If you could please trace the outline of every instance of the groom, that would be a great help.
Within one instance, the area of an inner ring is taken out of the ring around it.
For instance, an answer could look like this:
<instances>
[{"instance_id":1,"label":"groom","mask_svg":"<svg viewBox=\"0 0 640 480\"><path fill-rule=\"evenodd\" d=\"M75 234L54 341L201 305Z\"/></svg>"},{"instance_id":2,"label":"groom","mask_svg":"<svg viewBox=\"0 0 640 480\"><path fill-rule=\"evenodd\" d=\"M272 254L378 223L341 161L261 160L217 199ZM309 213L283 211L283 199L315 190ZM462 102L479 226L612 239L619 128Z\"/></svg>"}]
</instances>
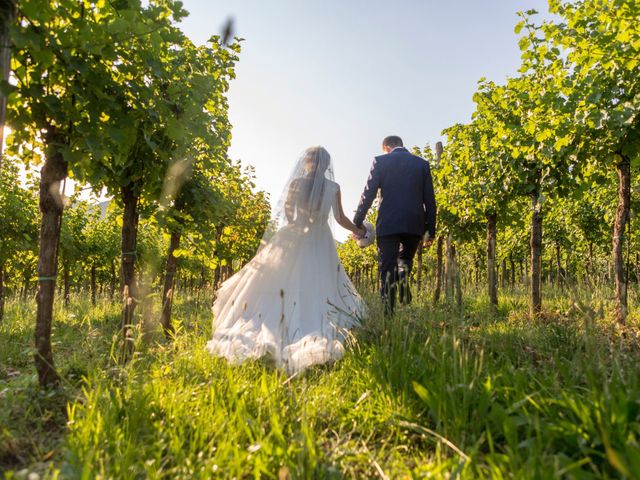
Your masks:
<instances>
[{"instance_id":1,"label":"groom","mask_svg":"<svg viewBox=\"0 0 640 480\"><path fill-rule=\"evenodd\" d=\"M381 275L381 292L386 314L393 314L396 292L396 284L400 284L400 301L408 304L411 300L408 282L414 256L423 236L429 244L435 239L436 216L436 206L433 186L429 163L422 158L412 155L403 145L402 139L397 136L388 136L383 140L382 147L384 154L376 157L372 165L369 177L353 220L354 224L361 229L361 237L367 232L362 225L379 189L381 193L376 227L379 271Z\"/></svg>"}]
</instances>

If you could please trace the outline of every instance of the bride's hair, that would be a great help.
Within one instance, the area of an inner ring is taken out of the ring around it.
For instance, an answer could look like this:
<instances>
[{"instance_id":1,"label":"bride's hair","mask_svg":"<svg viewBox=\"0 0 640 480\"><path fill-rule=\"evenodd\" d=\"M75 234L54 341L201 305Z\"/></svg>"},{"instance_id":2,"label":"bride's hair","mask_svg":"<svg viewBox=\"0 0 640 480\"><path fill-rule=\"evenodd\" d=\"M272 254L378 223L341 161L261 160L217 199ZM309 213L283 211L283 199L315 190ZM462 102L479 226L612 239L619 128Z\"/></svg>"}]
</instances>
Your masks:
<instances>
[{"instance_id":1,"label":"bride's hair","mask_svg":"<svg viewBox=\"0 0 640 480\"><path fill-rule=\"evenodd\" d=\"M329 168L331 159L330 155L324 147L320 146L315 146L307 149L304 154L305 170L305 176L309 175L324 175L325 171Z\"/></svg>"},{"instance_id":2,"label":"bride's hair","mask_svg":"<svg viewBox=\"0 0 640 480\"><path fill-rule=\"evenodd\" d=\"M311 224L320 219L319 214L324 204L325 196L333 179L333 169L331 156L323 146L313 146L304 150L297 159L284 185L282 192L272 212L270 226L265 232L261 246L267 245L274 234L282 228L290 224L305 225ZM330 229L333 221L328 217L328 222Z\"/></svg>"},{"instance_id":3,"label":"bride's hair","mask_svg":"<svg viewBox=\"0 0 640 480\"><path fill-rule=\"evenodd\" d=\"M313 222L313 213L317 211L321 208L323 196L324 196L326 175L328 170L330 175L331 156L323 146L315 146L307 149L304 153L302 157L303 170L300 176L296 178L291 182L285 206L285 211L287 219L291 222L296 218L299 221L309 221ZM298 215L294 215L297 209Z\"/></svg>"}]
</instances>

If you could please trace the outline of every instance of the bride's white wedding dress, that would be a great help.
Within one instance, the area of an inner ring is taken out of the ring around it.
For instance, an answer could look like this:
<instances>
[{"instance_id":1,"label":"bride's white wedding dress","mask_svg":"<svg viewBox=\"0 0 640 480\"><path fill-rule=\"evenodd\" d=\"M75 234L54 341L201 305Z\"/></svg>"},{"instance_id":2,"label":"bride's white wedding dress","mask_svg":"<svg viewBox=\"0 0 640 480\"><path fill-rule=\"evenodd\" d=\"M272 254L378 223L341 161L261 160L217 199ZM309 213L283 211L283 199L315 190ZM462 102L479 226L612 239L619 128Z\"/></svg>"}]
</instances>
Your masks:
<instances>
[{"instance_id":1,"label":"bride's white wedding dress","mask_svg":"<svg viewBox=\"0 0 640 480\"><path fill-rule=\"evenodd\" d=\"M277 232L253 259L221 286L214 304L214 336L207 344L207 348L213 355L225 357L229 362L240 363L245 360L268 356L292 374L313 365L338 360L344 353L344 345L349 329L357 324L364 311L364 304L345 272L338 258L334 239L328 221L331 209L336 215L339 187L337 183L323 178L322 192L318 197L318 206L299 213ZM293 182L304 183L304 179L300 178Z\"/></svg>"}]
</instances>

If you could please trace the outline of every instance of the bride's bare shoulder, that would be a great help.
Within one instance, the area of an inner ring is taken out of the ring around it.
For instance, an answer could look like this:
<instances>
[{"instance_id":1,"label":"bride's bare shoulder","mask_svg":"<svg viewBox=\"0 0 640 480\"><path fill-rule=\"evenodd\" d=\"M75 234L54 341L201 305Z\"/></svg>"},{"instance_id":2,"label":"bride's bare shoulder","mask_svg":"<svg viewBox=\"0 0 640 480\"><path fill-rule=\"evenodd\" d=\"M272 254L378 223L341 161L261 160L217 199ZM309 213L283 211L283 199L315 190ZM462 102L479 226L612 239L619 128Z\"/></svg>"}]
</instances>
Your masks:
<instances>
[{"instance_id":1,"label":"bride's bare shoulder","mask_svg":"<svg viewBox=\"0 0 640 480\"><path fill-rule=\"evenodd\" d=\"M340 186L337 182L327 179L327 183L330 187L336 191L338 191L340 190Z\"/></svg>"}]
</instances>

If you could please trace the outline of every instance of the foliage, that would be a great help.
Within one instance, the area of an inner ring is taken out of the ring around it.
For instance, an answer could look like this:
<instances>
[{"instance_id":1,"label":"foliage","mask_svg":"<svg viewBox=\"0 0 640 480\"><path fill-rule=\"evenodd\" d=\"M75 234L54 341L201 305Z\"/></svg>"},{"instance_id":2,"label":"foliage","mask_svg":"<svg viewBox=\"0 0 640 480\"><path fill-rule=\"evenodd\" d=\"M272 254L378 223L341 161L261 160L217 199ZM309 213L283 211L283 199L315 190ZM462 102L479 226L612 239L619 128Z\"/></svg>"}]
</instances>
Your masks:
<instances>
[{"instance_id":1,"label":"foliage","mask_svg":"<svg viewBox=\"0 0 640 480\"><path fill-rule=\"evenodd\" d=\"M17 165L5 157L2 166L2 171L0 171L0 239L0 265L9 266L15 262L19 253L33 252L37 243L37 201L34 191L21 186Z\"/></svg>"}]
</instances>

